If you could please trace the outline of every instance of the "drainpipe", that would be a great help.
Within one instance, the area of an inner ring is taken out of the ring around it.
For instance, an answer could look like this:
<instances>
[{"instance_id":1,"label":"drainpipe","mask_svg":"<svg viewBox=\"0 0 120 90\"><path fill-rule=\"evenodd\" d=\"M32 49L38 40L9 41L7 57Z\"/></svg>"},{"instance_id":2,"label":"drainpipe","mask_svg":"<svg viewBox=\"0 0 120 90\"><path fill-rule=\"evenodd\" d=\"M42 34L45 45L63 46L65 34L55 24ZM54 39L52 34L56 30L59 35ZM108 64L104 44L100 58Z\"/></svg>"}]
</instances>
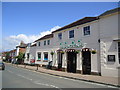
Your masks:
<instances>
[{"instance_id":1,"label":"drainpipe","mask_svg":"<svg viewBox=\"0 0 120 90\"><path fill-rule=\"evenodd\" d=\"M98 37L99 39L98 39L98 43L99 43L99 62L98 62L98 68L100 67L100 72L99 72L99 75L101 76L101 39L100 39L101 37L100 37L100 23L98 18ZM99 17L98 17L99 18ZM99 65L100 64L100 65Z\"/></svg>"}]
</instances>

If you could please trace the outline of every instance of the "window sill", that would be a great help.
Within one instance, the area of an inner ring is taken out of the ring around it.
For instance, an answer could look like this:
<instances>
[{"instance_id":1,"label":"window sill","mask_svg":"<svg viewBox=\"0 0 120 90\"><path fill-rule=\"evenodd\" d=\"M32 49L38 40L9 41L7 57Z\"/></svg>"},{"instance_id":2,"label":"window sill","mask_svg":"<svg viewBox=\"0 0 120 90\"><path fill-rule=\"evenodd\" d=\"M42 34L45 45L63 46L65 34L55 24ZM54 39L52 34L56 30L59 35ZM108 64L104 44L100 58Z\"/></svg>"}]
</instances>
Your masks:
<instances>
[{"instance_id":1,"label":"window sill","mask_svg":"<svg viewBox=\"0 0 120 90\"><path fill-rule=\"evenodd\" d=\"M42 60L38 60L36 61L40 61Z\"/></svg>"},{"instance_id":2,"label":"window sill","mask_svg":"<svg viewBox=\"0 0 120 90\"><path fill-rule=\"evenodd\" d=\"M43 60L43 62L48 62L48 60Z\"/></svg>"}]
</instances>

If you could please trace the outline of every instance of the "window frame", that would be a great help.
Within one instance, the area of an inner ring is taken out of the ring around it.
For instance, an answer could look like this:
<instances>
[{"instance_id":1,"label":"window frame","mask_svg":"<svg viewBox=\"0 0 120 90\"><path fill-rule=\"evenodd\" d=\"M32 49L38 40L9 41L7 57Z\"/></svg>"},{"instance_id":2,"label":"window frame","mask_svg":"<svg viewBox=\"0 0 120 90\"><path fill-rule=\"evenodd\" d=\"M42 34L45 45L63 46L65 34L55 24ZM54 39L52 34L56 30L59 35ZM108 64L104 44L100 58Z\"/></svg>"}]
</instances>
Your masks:
<instances>
[{"instance_id":1,"label":"window frame","mask_svg":"<svg viewBox=\"0 0 120 90\"><path fill-rule=\"evenodd\" d=\"M44 52L44 60L48 61L48 52ZM45 58L45 54L47 54L47 58Z\"/></svg>"},{"instance_id":2,"label":"window frame","mask_svg":"<svg viewBox=\"0 0 120 90\"><path fill-rule=\"evenodd\" d=\"M38 46L41 46L41 42L38 42Z\"/></svg>"},{"instance_id":3,"label":"window frame","mask_svg":"<svg viewBox=\"0 0 120 90\"><path fill-rule=\"evenodd\" d=\"M37 52L37 60L40 60L41 60L41 52ZM40 59L39 58L39 53L40 55Z\"/></svg>"},{"instance_id":4,"label":"window frame","mask_svg":"<svg viewBox=\"0 0 120 90\"><path fill-rule=\"evenodd\" d=\"M47 45L50 45L50 40L47 40Z\"/></svg>"},{"instance_id":5,"label":"window frame","mask_svg":"<svg viewBox=\"0 0 120 90\"><path fill-rule=\"evenodd\" d=\"M72 37L73 39L75 35L73 34L75 34L74 31L75 30L70 30L69 32L69 36L70 40ZM71 34L72 32L72 36Z\"/></svg>"},{"instance_id":6,"label":"window frame","mask_svg":"<svg viewBox=\"0 0 120 90\"><path fill-rule=\"evenodd\" d=\"M46 44L46 39L44 42L44 47Z\"/></svg>"},{"instance_id":7,"label":"window frame","mask_svg":"<svg viewBox=\"0 0 120 90\"><path fill-rule=\"evenodd\" d=\"M61 40L62 40L62 32L58 33L58 39Z\"/></svg>"},{"instance_id":8,"label":"window frame","mask_svg":"<svg viewBox=\"0 0 120 90\"><path fill-rule=\"evenodd\" d=\"M91 27L90 26L87 26L83 27L83 35L86 36L90 36L91 32ZM88 34L88 32L89 32L89 33Z\"/></svg>"}]
</instances>

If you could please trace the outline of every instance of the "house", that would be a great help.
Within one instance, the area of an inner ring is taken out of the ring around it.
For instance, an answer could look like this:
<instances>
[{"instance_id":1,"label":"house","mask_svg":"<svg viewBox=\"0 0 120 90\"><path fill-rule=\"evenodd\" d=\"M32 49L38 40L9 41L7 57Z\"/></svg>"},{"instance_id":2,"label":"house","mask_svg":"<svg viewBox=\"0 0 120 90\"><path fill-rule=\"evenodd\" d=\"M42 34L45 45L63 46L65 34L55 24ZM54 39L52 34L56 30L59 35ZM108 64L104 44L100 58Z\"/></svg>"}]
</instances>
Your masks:
<instances>
[{"instance_id":1,"label":"house","mask_svg":"<svg viewBox=\"0 0 120 90\"><path fill-rule=\"evenodd\" d=\"M35 64L35 60L36 52L35 53L36 49L36 43L28 43L27 46L25 54L25 58L24 63L27 64L31 64L29 65L34 64Z\"/></svg>"},{"instance_id":2,"label":"house","mask_svg":"<svg viewBox=\"0 0 120 90\"><path fill-rule=\"evenodd\" d=\"M26 44L22 41L21 40L20 45L16 46L16 56L18 56L20 52L23 53L25 53L27 45L28 44Z\"/></svg>"},{"instance_id":3,"label":"house","mask_svg":"<svg viewBox=\"0 0 120 90\"><path fill-rule=\"evenodd\" d=\"M58 49L56 51L57 60L56 61L54 59L53 63L55 62L55 66L60 69L60 67L68 72L76 73L89 74L95 74L99 75L100 73L100 69L99 71L100 66L98 62L100 62L100 58L98 53L93 55L92 53L91 55L91 50L95 49L93 50L99 51L99 44L98 39L99 41L98 22L98 17L86 17L84 18L79 20L63 27L53 32L54 36L53 40L56 45L54 45L58 47ZM60 52L64 52L64 54L62 53ZM80 53L77 53L78 52Z\"/></svg>"},{"instance_id":4,"label":"house","mask_svg":"<svg viewBox=\"0 0 120 90\"><path fill-rule=\"evenodd\" d=\"M119 22L120 8L114 8L116 9L109 10L99 16L99 23L98 21L99 27L100 43L100 54L101 68L101 72L102 76L112 76L116 77L120 76L120 37Z\"/></svg>"},{"instance_id":5,"label":"house","mask_svg":"<svg viewBox=\"0 0 120 90\"><path fill-rule=\"evenodd\" d=\"M16 53L16 49L9 51L10 60L12 60L9 62L14 62L15 61Z\"/></svg>"},{"instance_id":6,"label":"house","mask_svg":"<svg viewBox=\"0 0 120 90\"><path fill-rule=\"evenodd\" d=\"M22 41L21 40L20 45L16 46L16 56L17 56L21 53L25 53L26 51L27 44L26 44ZM16 62L23 63L20 59L20 61L17 60L17 57L14 61L14 62L18 61Z\"/></svg>"},{"instance_id":7,"label":"house","mask_svg":"<svg viewBox=\"0 0 120 90\"><path fill-rule=\"evenodd\" d=\"M37 43L36 50L36 57L35 64L40 64L42 66L46 66L50 60L51 62L52 60L52 58L50 53L51 53L54 43L53 42L53 34L49 34L47 35L46 35L35 41ZM54 46L54 48L55 48L55 47Z\"/></svg>"}]
</instances>

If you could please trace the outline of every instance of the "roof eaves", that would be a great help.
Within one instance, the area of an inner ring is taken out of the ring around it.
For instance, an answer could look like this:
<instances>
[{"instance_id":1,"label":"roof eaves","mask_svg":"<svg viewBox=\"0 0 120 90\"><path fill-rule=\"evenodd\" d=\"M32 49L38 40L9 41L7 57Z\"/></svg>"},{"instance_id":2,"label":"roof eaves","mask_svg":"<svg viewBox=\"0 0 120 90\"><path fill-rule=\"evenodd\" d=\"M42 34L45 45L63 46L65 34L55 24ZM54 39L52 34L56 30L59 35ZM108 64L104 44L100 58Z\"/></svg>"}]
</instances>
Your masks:
<instances>
[{"instance_id":1,"label":"roof eaves","mask_svg":"<svg viewBox=\"0 0 120 90\"><path fill-rule=\"evenodd\" d=\"M84 24L90 22L91 22L98 19L98 17L85 17L72 23L65 26L54 31L52 33L64 30L65 29L73 27L79 25Z\"/></svg>"},{"instance_id":2,"label":"roof eaves","mask_svg":"<svg viewBox=\"0 0 120 90\"><path fill-rule=\"evenodd\" d=\"M35 42L39 41L40 40L48 39L49 38L53 38L53 34L50 34L46 35L34 41Z\"/></svg>"},{"instance_id":3,"label":"roof eaves","mask_svg":"<svg viewBox=\"0 0 120 90\"><path fill-rule=\"evenodd\" d=\"M116 12L120 12L120 7L114 9L108 10L100 15L98 16L100 17L111 14Z\"/></svg>"}]
</instances>

